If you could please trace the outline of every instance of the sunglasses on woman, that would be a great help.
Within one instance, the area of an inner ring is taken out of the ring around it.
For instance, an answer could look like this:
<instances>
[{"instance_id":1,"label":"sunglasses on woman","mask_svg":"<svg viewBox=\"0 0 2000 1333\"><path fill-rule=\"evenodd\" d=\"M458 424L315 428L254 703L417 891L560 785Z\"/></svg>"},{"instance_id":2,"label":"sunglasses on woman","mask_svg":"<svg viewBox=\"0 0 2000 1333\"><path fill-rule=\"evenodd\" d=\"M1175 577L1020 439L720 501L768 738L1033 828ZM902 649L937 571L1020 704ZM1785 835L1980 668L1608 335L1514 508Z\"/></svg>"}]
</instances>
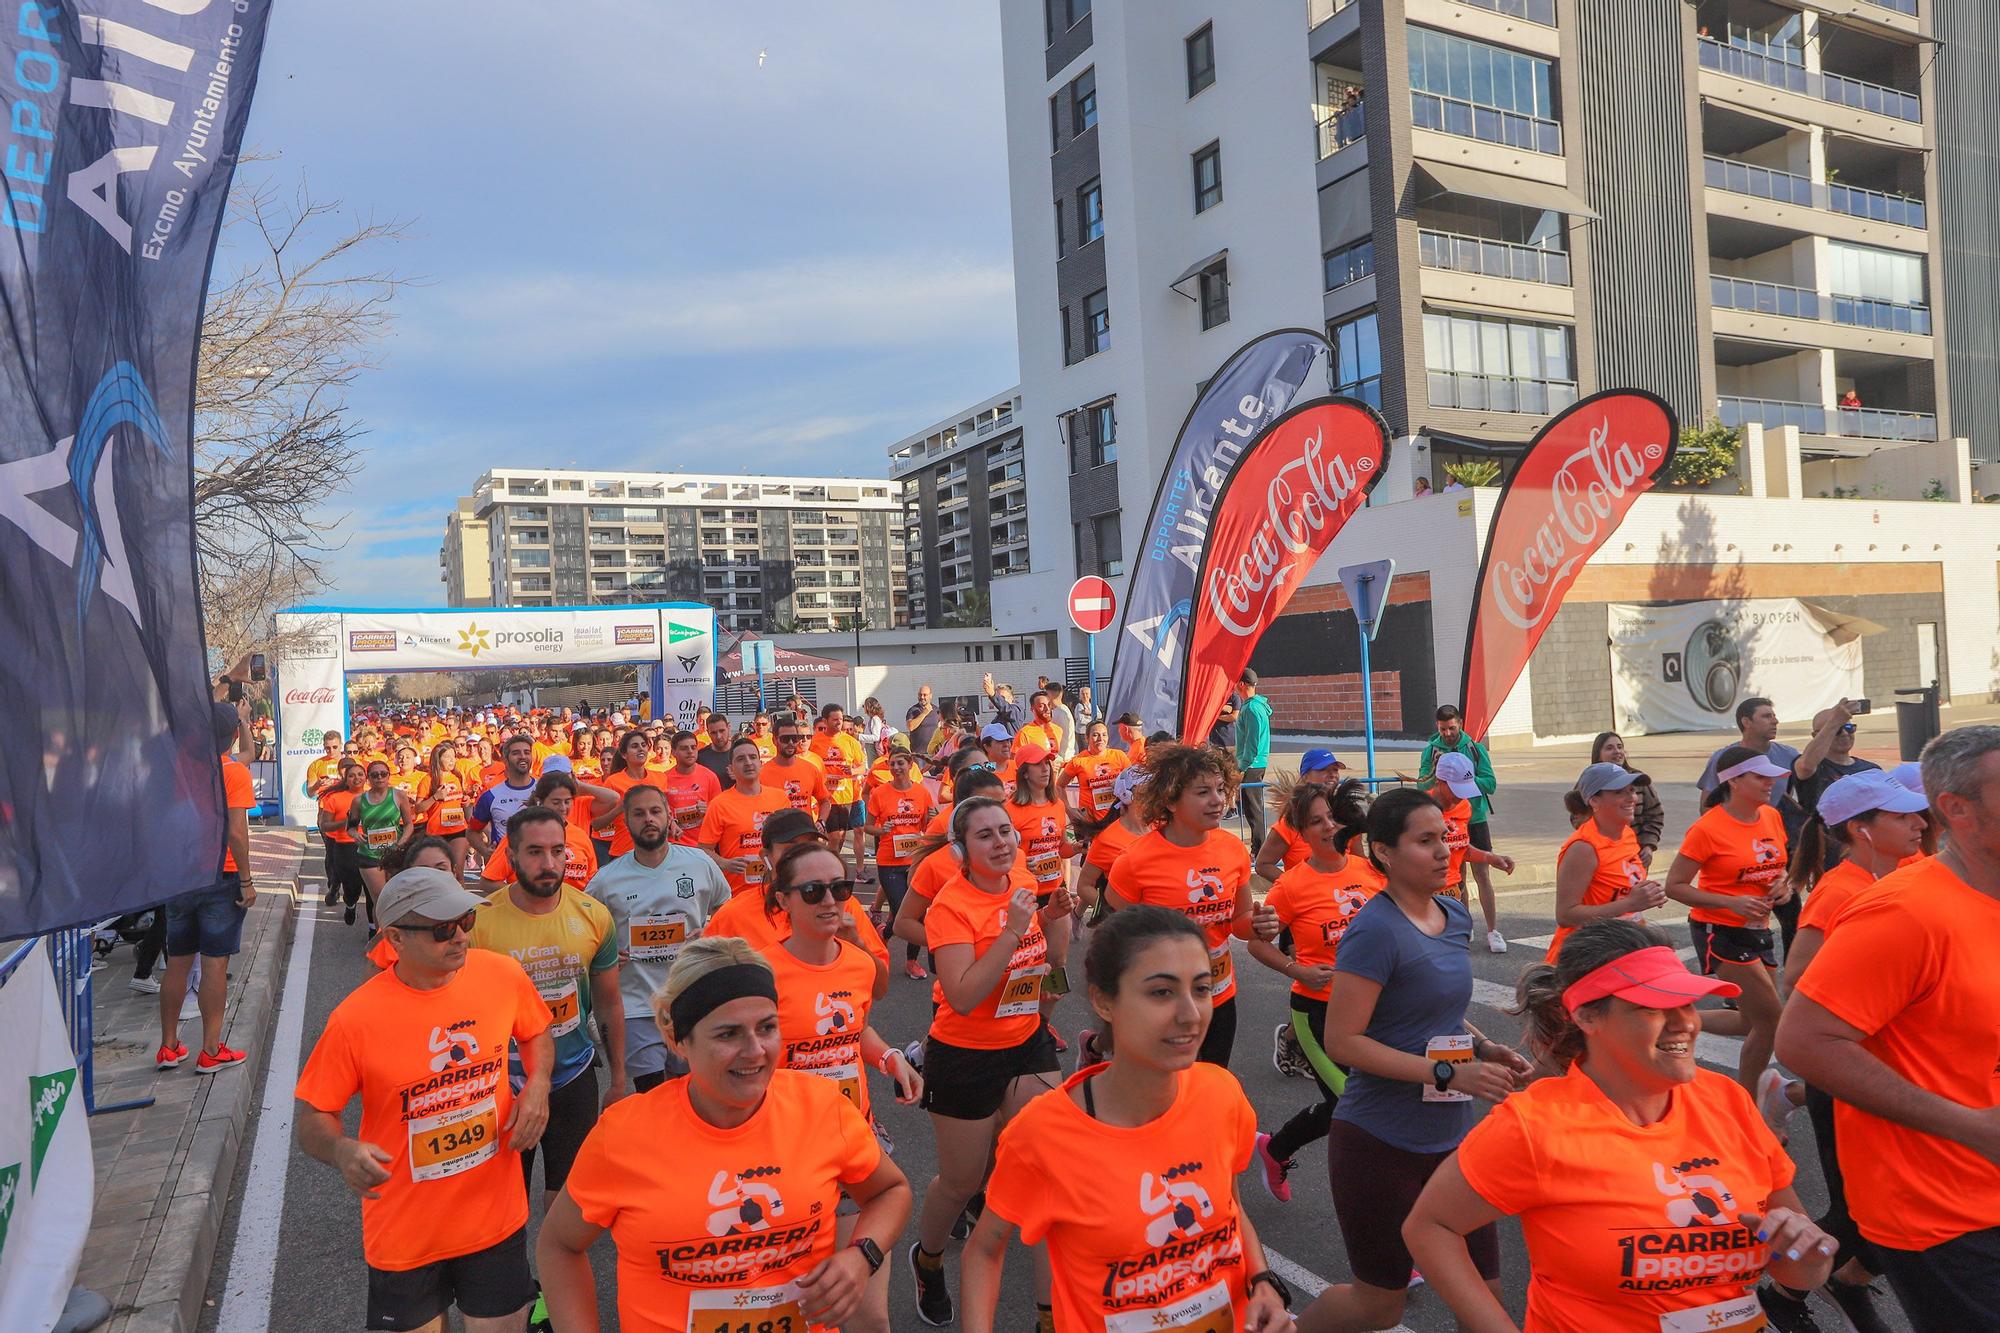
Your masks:
<instances>
[{"instance_id":1,"label":"sunglasses on woman","mask_svg":"<svg viewBox=\"0 0 2000 1333\"><path fill-rule=\"evenodd\" d=\"M414 933L427 932L436 943L443 944L449 942L455 933L462 932L469 935L475 925L476 910L464 913L461 917L441 923L416 925L399 923L396 928Z\"/></svg>"},{"instance_id":2,"label":"sunglasses on woman","mask_svg":"<svg viewBox=\"0 0 2000 1333\"><path fill-rule=\"evenodd\" d=\"M786 891L797 893L803 902L809 905L819 905L830 892L836 903L848 901L854 894L855 882L851 877L826 881L809 881L789 887Z\"/></svg>"}]
</instances>

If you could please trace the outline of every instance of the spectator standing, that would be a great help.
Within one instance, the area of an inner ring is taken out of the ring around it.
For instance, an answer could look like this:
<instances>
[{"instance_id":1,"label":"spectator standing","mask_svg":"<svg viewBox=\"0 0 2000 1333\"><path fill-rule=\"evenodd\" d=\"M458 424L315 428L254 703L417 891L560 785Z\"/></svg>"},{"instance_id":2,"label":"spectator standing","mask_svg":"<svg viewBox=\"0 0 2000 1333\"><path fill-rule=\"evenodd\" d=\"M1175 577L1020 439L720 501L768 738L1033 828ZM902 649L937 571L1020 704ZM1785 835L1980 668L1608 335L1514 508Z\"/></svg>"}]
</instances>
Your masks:
<instances>
[{"instance_id":1,"label":"spectator standing","mask_svg":"<svg viewBox=\"0 0 2000 1333\"><path fill-rule=\"evenodd\" d=\"M993 710L995 723L1006 727L1010 736L1024 724L1020 705L1016 702L1012 686L1004 683L996 685L990 671L982 674L982 688L989 705Z\"/></svg>"},{"instance_id":2,"label":"spectator standing","mask_svg":"<svg viewBox=\"0 0 2000 1333\"><path fill-rule=\"evenodd\" d=\"M1077 752L1079 745L1078 720L1073 711L1066 703L1066 687L1062 682L1053 681L1044 690L1049 700L1051 716L1060 729L1060 740L1055 752L1059 763L1067 763Z\"/></svg>"},{"instance_id":3,"label":"spectator standing","mask_svg":"<svg viewBox=\"0 0 2000 1333\"><path fill-rule=\"evenodd\" d=\"M1250 834L1250 846L1253 852L1263 847L1266 833L1266 794L1264 784L1269 752L1271 713L1269 701L1258 693L1258 677L1253 670L1245 668L1238 679L1241 701L1237 708L1234 749L1242 784L1239 790L1239 805Z\"/></svg>"},{"instance_id":4,"label":"spectator standing","mask_svg":"<svg viewBox=\"0 0 2000 1333\"><path fill-rule=\"evenodd\" d=\"M1090 724L1098 719L1098 713L1094 703L1091 688L1088 684L1078 687L1077 698L1072 711L1079 728L1087 729Z\"/></svg>"},{"instance_id":5,"label":"spectator standing","mask_svg":"<svg viewBox=\"0 0 2000 1333\"><path fill-rule=\"evenodd\" d=\"M1464 755L1472 764L1474 782L1480 794L1470 799L1470 820L1467 831L1470 846L1490 854L1493 848L1490 826L1490 798L1498 786L1486 747L1464 734L1462 716L1454 705L1441 706L1436 713L1437 730L1427 743L1420 761L1418 777L1420 783L1431 782L1438 757L1446 752ZM1497 908L1487 862L1472 859L1471 868L1487 930L1486 940L1490 952L1505 953L1508 944L1497 928Z\"/></svg>"},{"instance_id":6,"label":"spectator standing","mask_svg":"<svg viewBox=\"0 0 2000 1333\"><path fill-rule=\"evenodd\" d=\"M1641 861L1649 867L1658 848L1664 825L1664 811L1659 797L1649 779L1633 785L1637 798L1637 807L1630 823L1637 839ZM1629 772L1646 776L1631 765L1622 736L1615 732L1607 731L1598 734L1592 744L1590 764L1613 763Z\"/></svg>"},{"instance_id":7,"label":"spectator standing","mask_svg":"<svg viewBox=\"0 0 2000 1333\"><path fill-rule=\"evenodd\" d=\"M709 715L706 725L707 740L697 753L696 762L716 776L720 787L726 789L733 781L729 768L729 756L734 738L732 726L726 714L715 712Z\"/></svg>"},{"instance_id":8,"label":"spectator standing","mask_svg":"<svg viewBox=\"0 0 2000 1333\"><path fill-rule=\"evenodd\" d=\"M866 757L871 764L886 754L889 741L897 734L892 725L887 722L882 705L877 697L870 696L864 700L862 707L863 718L860 730L860 738L864 744Z\"/></svg>"},{"instance_id":9,"label":"spectator standing","mask_svg":"<svg viewBox=\"0 0 2000 1333\"><path fill-rule=\"evenodd\" d=\"M1234 753L1239 700L1239 696L1232 692L1219 712L1208 737L1209 745Z\"/></svg>"},{"instance_id":10,"label":"spectator standing","mask_svg":"<svg viewBox=\"0 0 2000 1333\"><path fill-rule=\"evenodd\" d=\"M907 710L905 732L908 736L912 753L922 755L929 754L932 741L942 719L934 700L933 686L926 684L918 687L916 703Z\"/></svg>"}]
</instances>

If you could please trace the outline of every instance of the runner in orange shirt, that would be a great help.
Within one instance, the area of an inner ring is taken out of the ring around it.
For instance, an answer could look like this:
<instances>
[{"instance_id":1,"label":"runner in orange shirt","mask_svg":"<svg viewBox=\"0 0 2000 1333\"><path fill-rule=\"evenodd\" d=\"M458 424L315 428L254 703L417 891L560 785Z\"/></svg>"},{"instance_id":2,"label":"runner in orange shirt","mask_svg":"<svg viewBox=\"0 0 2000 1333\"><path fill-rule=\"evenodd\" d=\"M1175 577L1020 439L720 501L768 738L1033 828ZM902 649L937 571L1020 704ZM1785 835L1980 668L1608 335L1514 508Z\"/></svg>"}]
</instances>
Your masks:
<instances>
[{"instance_id":1,"label":"runner in orange shirt","mask_svg":"<svg viewBox=\"0 0 2000 1333\"><path fill-rule=\"evenodd\" d=\"M1612 762L1592 764L1580 774L1576 789L1590 813L1558 851L1555 916L1558 927L1543 961L1554 963L1565 940L1575 928L1596 920L1626 917L1643 920L1643 913L1665 904L1665 887L1649 877L1633 823L1640 787L1650 786L1651 778Z\"/></svg>"},{"instance_id":2,"label":"runner in orange shirt","mask_svg":"<svg viewBox=\"0 0 2000 1333\"><path fill-rule=\"evenodd\" d=\"M596 1333L601 1328L589 1249L608 1230L617 1250L618 1322L625 1333L736 1333L740 1328L815 1331L848 1324L862 1307L868 1284L906 1224L912 1202L908 1182L880 1148L865 1119L823 1077L784 1068L776 981L768 961L738 940L701 938L683 946L654 1005L661 1029L691 1072L605 1109L542 1224L535 1253L552 1322L565 1333ZM838 1245L831 1218L843 1192L859 1206L850 1245ZM675 1170L656 1170L663 1144L672 1146Z\"/></svg>"},{"instance_id":3,"label":"runner in orange shirt","mask_svg":"<svg viewBox=\"0 0 2000 1333\"><path fill-rule=\"evenodd\" d=\"M1038 746L1053 755L1061 754L1064 733L1053 716L1053 701L1047 693L1038 689L1030 696L1031 720L1013 736L1015 746Z\"/></svg>"},{"instance_id":4,"label":"runner in orange shirt","mask_svg":"<svg viewBox=\"0 0 2000 1333\"><path fill-rule=\"evenodd\" d=\"M1133 764L1144 763L1147 747L1143 721L1137 713L1128 711L1116 719L1118 746L1125 752Z\"/></svg>"},{"instance_id":5,"label":"runner in orange shirt","mask_svg":"<svg viewBox=\"0 0 2000 1333\"><path fill-rule=\"evenodd\" d=\"M1281 929L1271 908L1255 904L1247 888L1252 864L1240 838L1219 826L1234 807L1238 779L1233 758L1219 749L1166 743L1151 748L1145 765L1152 777L1138 795L1144 817L1153 830L1135 841L1111 867L1105 899L1109 911L1144 902L1182 912L1204 928L1214 972L1214 1018L1204 1038L1200 1059L1227 1067L1237 1024L1231 938L1274 940Z\"/></svg>"},{"instance_id":6,"label":"runner in orange shirt","mask_svg":"<svg viewBox=\"0 0 2000 1333\"><path fill-rule=\"evenodd\" d=\"M426 775L418 761L418 752L414 745L407 742L400 742L395 751L395 767L391 777L391 784L415 801L420 794Z\"/></svg>"},{"instance_id":7,"label":"runner in orange shirt","mask_svg":"<svg viewBox=\"0 0 2000 1333\"><path fill-rule=\"evenodd\" d=\"M775 810L763 825L760 853L764 876L758 891L733 894L708 920L703 933L712 936L732 936L743 939L761 953L791 938L792 924L781 903L775 911L767 892L777 860L795 845L803 843L825 847L827 834L805 812L787 809ZM889 948L858 900L850 897L842 903L846 924L841 937L856 945L873 961L883 986L889 977Z\"/></svg>"},{"instance_id":8,"label":"runner in orange shirt","mask_svg":"<svg viewBox=\"0 0 2000 1333\"><path fill-rule=\"evenodd\" d=\"M1048 942L1049 976L1044 980L1042 1004L1045 1018L1050 1017L1067 987L1066 966L1076 902L1069 890L1069 860L1082 849L1068 837L1070 811L1055 783L1053 754L1037 743L1020 745L1012 756L1016 765L1016 786L1007 800L1006 810L1017 831L1030 876L1035 880L1037 897ZM1051 1021L1050 1030L1059 1053L1069 1048Z\"/></svg>"},{"instance_id":9,"label":"runner in orange shirt","mask_svg":"<svg viewBox=\"0 0 2000 1333\"><path fill-rule=\"evenodd\" d=\"M617 794L620 803L630 787L643 783L658 786L655 775L649 771L647 763L649 744L643 732L635 729L624 732L619 738L615 755L615 763L602 779L602 784ZM606 841L606 845L598 850L601 859L623 855L633 849L630 834L624 824L618 804L614 804L609 810L593 812L593 836Z\"/></svg>"},{"instance_id":10,"label":"runner in orange shirt","mask_svg":"<svg viewBox=\"0 0 2000 1333\"><path fill-rule=\"evenodd\" d=\"M863 840L865 822L862 783L868 764L866 752L858 739L847 731L843 708L836 704L822 706L817 725L809 741L809 754L821 764L831 808L823 820L835 850L848 857L857 878L865 878L865 854ZM851 853L842 849L842 843L851 843Z\"/></svg>"},{"instance_id":11,"label":"runner in orange shirt","mask_svg":"<svg viewBox=\"0 0 2000 1333\"><path fill-rule=\"evenodd\" d=\"M721 784L710 770L698 764L699 737L691 731L680 731L673 735L670 746L675 766L668 772L654 777L653 781L665 794L676 831L675 842L693 847L710 803L721 793Z\"/></svg>"},{"instance_id":12,"label":"runner in orange shirt","mask_svg":"<svg viewBox=\"0 0 2000 1333\"><path fill-rule=\"evenodd\" d=\"M1101 886L1118 858L1140 837L1150 831L1137 800L1137 791L1150 777L1144 766L1133 764L1122 770L1114 780L1112 793L1116 817L1092 833L1076 885L1081 911L1092 924L1103 918Z\"/></svg>"},{"instance_id":13,"label":"runner in orange shirt","mask_svg":"<svg viewBox=\"0 0 2000 1333\"><path fill-rule=\"evenodd\" d=\"M353 803L364 787L364 767L359 760L343 758L338 771L339 785L323 792L318 799L318 828L326 845L329 876L325 900L329 906L337 900L344 902L344 923L354 925L357 907L366 893L354 835L349 829L349 815Z\"/></svg>"},{"instance_id":14,"label":"runner in orange shirt","mask_svg":"<svg viewBox=\"0 0 2000 1333\"><path fill-rule=\"evenodd\" d=\"M1556 964L1535 964L1520 980L1530 1020L1529 1044L1544 1066L1563 1071L1499 1102L1433 1174L1402 1228L1412 1257L1465 1328L1510 1327L1497 1281L1481 1280L1465 1237L1510 1215L1520 1218L1532 1270L1525 1329L1532 1333L1675 1333L1679 1330L1764 1329L1772 1293L1760 1302L1759 1273L1800 1293L1825 1282L1836 1246L1805 1214L1792 1184L1794 1167L1742 1088L1695 1063L1696 998L1735 991L1731 983L1689 973L1661 932L1637 922L1610 918L1581 926L1568 938Z\"/></svg>"},{"instance_id":15,"label":"runner in orange shirt","mask_svg":"<svg viewBox=\"0 0 2000 1333\"><path fill-rule=\"evenodd\" d=\"M1102 722L1095 722L1085 729L1086 747L1062 767L1059 785L1066 788L1073 781L1078 791L1077 807L1093 822L1108 822L1116 809L1112 788L1117 776L1133 762L1122 752L1108 747L1108 730Z\"/></svg>"},{"instance_id":16,"label":"runner in orange shirt","mask_svg":"<svg viewBox=\"0 0 2000 1333\"><path fill-rule=\"evenodd\" d=\"M1481 791L1474 782L1471 761L1461 754L1450 760L1441 755L1442 764L1434 767L1432 781L1426 789L1445 815L1447 846L1450 852L1450 864L1445 887L1441 891L1454 897L1463 904L1468 903L1464 885L1464 866L1467 862L1494 866L1511 876L1515 865L1511 858L1473 845L1471 839L1471 799Z\"/></svg>"},{"instance_id":17,"label":"runner in orange shirt","mask_svg":"<svg viewBox=\"0 0 2000 1333\"><path fill-rule=\"evenodd\" d=\"M1232 1074L1195 1058L1212 1011L1206 938L1187 917L1164 909L1138 906L1121 912L1093 934L1085 962L1090 1004L1114 1039L1110 1062L1082 1069L1059 1090L1030 1102L1000 1136L986 1208L962 1256L965 1333L993 1333L1004 1257L1011 1240L1046 1246L1053 1298L1050 1327L1069 1329L1182 1329L1275 1333L1292 1328L1286 1284L1270 1271L1261 1243L1237 1194L1237 1180L1251 1158L1256 1114Z\"/></svg>"},{"instance_id":18,"label":"runner in orange shirt","mask_svg":"<svg viewBox=\"0 0 2000 1333\"><path fill-rule=\"evenodd\" d=\"M825 773L818 759L805 750L808 734L805 723L789 716L778 724L776 734L777 758L765 762L760 772L760 781L763 786L780 792L792 808L804 810L825 826L833 803L827 787Z\"/></svg>"},{"instance_id":19,"label":"runner in orange shirt","mask_svg":"<svg viewBox=\"0 0 2000 1333\"><path fill-rule=\"evenodd\" d=\"M1254 856L1253 867L1256 874L1268 883L1274 883L1284 871L1305 861L1311 852L1304 839L1282 815L1296 786L1308 783L1337 786L1347 768L1331 751L1323 748L1312 748L1302 755L1296 784L1284 786L1282 776L1270 788L1270 794L1278 799L1274 811L1278 816Z\"/></svg>"},{"instance_id":20,"label":"runner in orange shirt","mask_svg":"<svg viewBox=\"0 0 2000 1333\"><path fill-rule=\"evenodd\" d=\"M578 784L569 772L551 769L538 780L528 804L547 807L563 819L565 826L565 865L562 881L579 890L586 890L599 866L591 840L570 818ZM509 856L507 840L504 834L481 870L481 879L489 886L499 886L514 882L516 875Z\"/></svg>"},{"instance_id":21,"label":"runner in orange shirt","mask_svg":"<svg viewBox=\"0 0 2000 1333\"><path fill-rule=\"evenodd\" d=\"M1012 754L1014 737L1003 723L995 722L986 725L979 734L980 748L986 762L1000 777L1007 795L1011 796L1016 783L1017 766Z\"/></svg>"},{"instance_id":22,"label":"runner in orange shirt","mask_svg":"<svg viewBox=\"0 0 2000 1333\"><path fill-rule=\"evenodd\" d=\"M734 895L762 890L765 868L762 856L762 828L770 814L790 807L783 791L764 787L759 778L765 762L752 737L738 739L731 751L731 768L736 784L712 799L696 836L696 844L718 860Z\"/></svg>"},{"instance_id":23,"label":"runner in orange shirt","mask_svg":"<svg viewBox=\"0 0 2000 1333\"><path fill-rule=\"evenodd\" d=\"M910 886L911 868L935 803L927 789L915 781L915 761L906 747L893 745L885 757L889 781L873 789L868 798L869 825L875 836L875 857L880 883L877 910L886 925L896 919ZM918 981L929 976L918 960L918 944L905 940L905 975Z\"/></svg>"},{"instance_id":24,"label":"runner in orange shirt","mask_svg":"<svg viewBox=\"0 0 2000 1333\"><path fill-rule=\"evenodd\" d=\"M439 1328L450 1304L479 1327L518 1327L535 1294L526 1254L527 1199L518 1153L537 1144L546 1121L553 1048L548 1009L518 962L502 954L470 949L468 932L479 900L442 870L404 869L385 885L381 903L385 934L398 953L392 965L367 979L333 1010L297 1082L297 1134L303 1151L335 1168L361 1201L363 1252L369 1271L368 1326L380 1328ZM507 1077L510 1040L519 1047L525 1082L517 1094ZM345 1137L341 1114L358 1095L362 1102L359 1136Z\"/></svg>"},{"instance_id":25,"label":"runner in orange shirt","mask_svg":"<svg viewBox=\"0 0 2000 1333\"><path fill-rule=\"evenodd\" d=\"M462 879L465 869L468 811L471 800L458 759L458 748L449 740L439 742L432 748L425 778L417 793L416 813L424 819L427 835L443 839L450 853L453 874Z\"/></svg>"},{"instance_id":26,"label":"runner in orange shirt","mask_svg":"<svg viewBox=\"0 0 2000 1333\"><path fill-rule=\"evenodd\" d=\"M959 873L960 861L949 832L951 814L957 804L978 795L1003 803L1005 786L991 769L976 765L963 769L955 780L955 802L935 812L925 830L925 839L915 851L908 892L894 920L891 933L919 946L927 942L924 922L929 909L945 884ZM1020 867L1025 874L1025 858Z\"/></svg>"}]
</instances>

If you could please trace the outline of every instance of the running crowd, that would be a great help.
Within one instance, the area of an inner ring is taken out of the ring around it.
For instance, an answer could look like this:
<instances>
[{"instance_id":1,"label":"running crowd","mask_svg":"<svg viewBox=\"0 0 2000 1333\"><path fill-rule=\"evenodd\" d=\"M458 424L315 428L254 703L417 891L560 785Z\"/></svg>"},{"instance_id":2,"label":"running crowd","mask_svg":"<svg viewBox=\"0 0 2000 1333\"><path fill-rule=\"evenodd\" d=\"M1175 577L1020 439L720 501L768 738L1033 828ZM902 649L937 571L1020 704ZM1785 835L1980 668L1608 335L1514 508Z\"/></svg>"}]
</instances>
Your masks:
<instances>
[{"instance_id":1,"label":"running crowd","mask_svg":"<svg viewBox=\"0 0 2000 1333\"><path fill-rule=\"evenodd\" d=\"M1247 671L1230 711L1234 745L1187 744L1044 687L1022 701L988 679L989 722L940 713L926 688L897 731L871 699L860 718L796 701L744 724L709 713L684 730L620 710L406 711L371 717L314 765L330 902L367 913L374 974L334 1009L297 1083L299 1142L360 1196L370 1329L441 1329L451 1306L471 1331L600 1328L589 1248L611 1235L620 1328L723 1333L998 1325L1002 1271L1016 1240L1031 1258L1037 1309L1007 1311L1008 1326L1071 1330L1363 1330L1396 1326L1413 1283L1427 1281L1468 1330L1814 1330L1808 1294L1823 1288L1862 1333L1886 1328L1887 1284L1918 1333L2000 1327L2000 782L2000 727L1955 729L1893 773L1853 755L1855 704L1826 709L1803 751L1780 745L1769 701L1749 700L1702 780L1704 811L1664 859L1659 796L1609 732L1565 799L1574 832L1557 853L1557 937L1518 978L1519 1048L1470 1023L1474 930L1463 877L1514 866L1480 837L1492 769L1446 708L1419 782L1371 794L1325 749L1263 785L1270 715ZM1275 1270L1239 1194L1246 1172L1284 1203L1296 1154L1319 1140L1351 1279L1304 1299ZM1292 984L1272 1058L1313 1090L1271 1130L1231 1072L1241 965L1273 969ZM937 1174L912 1183L871 1109L882 1096L927 1112ZM1832 1202L1814 1219L1794 1191L1787 1124L1808 1113ZM896 975L931 983L929 1031L882 1033L870 1017ZM1518 1217L1532 1270L1522 1325L1507 1312L1496 1223ZM915 1310L890 1313L891 1257L914 1278ZM1275 816L1246 842L1226 824L1242 801ZM1686 907L1691 952L1645 918ZM531 1245L528 1224L538 1162L545 1206Z\"/></svg>"}]
</instances>

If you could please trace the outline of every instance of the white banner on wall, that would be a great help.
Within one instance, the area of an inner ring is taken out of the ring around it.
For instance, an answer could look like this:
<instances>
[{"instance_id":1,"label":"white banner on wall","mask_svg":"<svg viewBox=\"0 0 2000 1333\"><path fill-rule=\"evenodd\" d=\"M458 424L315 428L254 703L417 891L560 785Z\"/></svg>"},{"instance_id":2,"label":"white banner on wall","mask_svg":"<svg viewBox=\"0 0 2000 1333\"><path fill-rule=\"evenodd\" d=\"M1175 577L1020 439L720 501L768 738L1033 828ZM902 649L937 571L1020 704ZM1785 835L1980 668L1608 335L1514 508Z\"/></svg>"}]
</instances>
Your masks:
<instances>
[{"instance_id":1,"label":"white banner on wall","mask_svg":"<svg viewBox=\"0 0 2000 1333\"><path fill-rule=\"evenodd\" d=\"M659 611L662 635L661 658L664 668L664 697L657 712L663 718L671 718L679 729L694 730L698 708L710 704L714 693L714 669L716 652L714 612L708 608L662 607Z\"/></svg>"},{"instance_id":2,"label":"white banner on wall","mask_svg":"<svg viewBox=\"0 0 2000 1333\"><path fill-rule=\"evenodd\" d=\"M78 1074L44 941L35 948L0 988L0 1327L9 1330L54 1328L67 1299L90 1227L94 1189L94 1164Z\"/></svg>"},{"instance_id":3,"label":"white banner on wall","mask_svg":"<svg viewBox=\"0 0 2000 1333\"><path fill-rule=\"evenodd\" d=\"M1802 721L1839 700L1862 696L1862 649L1858 641L1837 642L1838 623L1798 599L1750 599L1734 601L1707 601L1658 606L1609 604L1614 725L1623 734L1730 729L1738 700L1756 696L1770 697L1781 720Z\"/></svg>"},{"instance_id":4,"label":"white banner on wall","mask_svg":"<svg viewBox=\"0 0 2000 1333\"><path fill-rule=\"evenodd\" d=\"M478 670L496 667L625 663L661 659L660 609L650 606L607 610L496 611L476 609L376 614L352 612L342 614L341 644L347 671L359 673L394 670Z\"/></svg>"},{"instance_id":5,"label":"white banner on wall","mask_svg":"<svg viewBox=\"0 0 2000 1333\"><path fill-rule=\"evenodd\" d=\"M346 731L346 701L340 637L341 615L281 613L275 618L279 649L272 686L278 721L282 818L286 823L312 825L317 819L317 802L305 791L307 767L323 754L322 737L326 731Z\"/></svg>"}]
</instances>

